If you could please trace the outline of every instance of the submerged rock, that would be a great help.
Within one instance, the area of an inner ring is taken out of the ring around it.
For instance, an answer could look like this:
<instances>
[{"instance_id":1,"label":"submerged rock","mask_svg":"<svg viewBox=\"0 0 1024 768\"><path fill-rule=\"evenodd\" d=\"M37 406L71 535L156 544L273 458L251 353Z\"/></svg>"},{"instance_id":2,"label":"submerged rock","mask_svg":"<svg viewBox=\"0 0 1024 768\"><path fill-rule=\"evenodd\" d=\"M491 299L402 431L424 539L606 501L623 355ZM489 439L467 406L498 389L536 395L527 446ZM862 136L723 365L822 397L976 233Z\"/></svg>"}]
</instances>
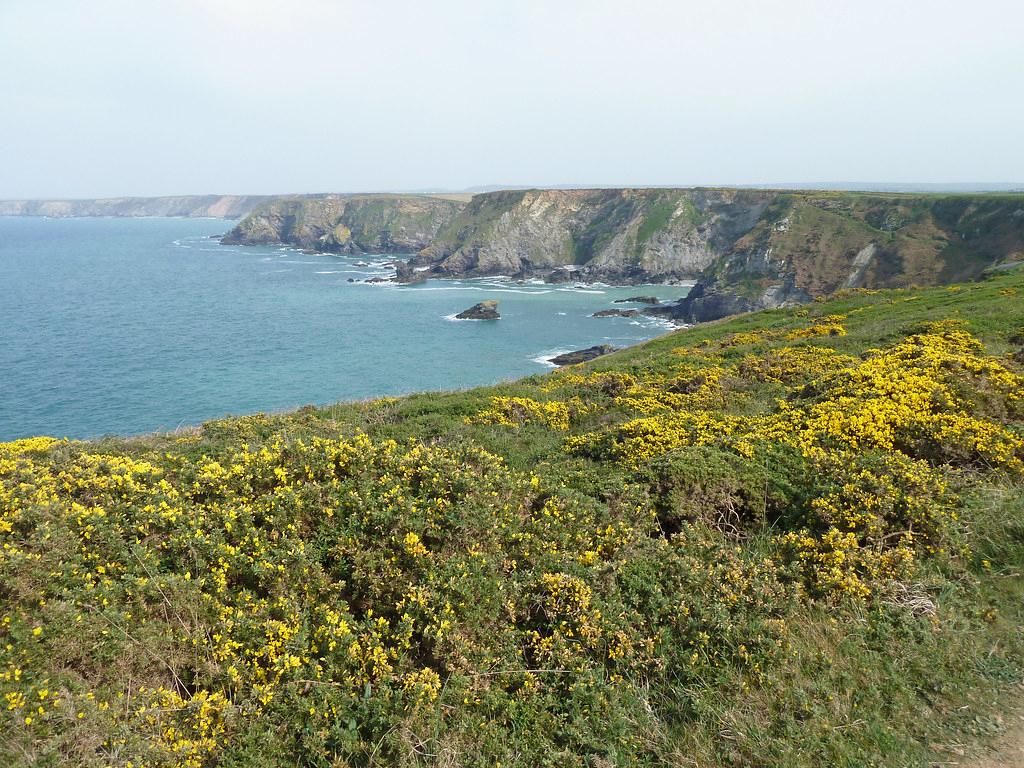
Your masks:
<instances>
[{"instance_id":1,"label":"submerged rock","mask_svg":"<svg viewBox=\"0 0 1024 768\"><path fill-rule=\"evenodd\" d=\"M593 314L592 317L634 317L640 314L639 310L631 309L624 310L620 309L609 309L599 311Z\"/></svg>"},{"instance_id":2,"label":"submerged rock","mask_svg":"<svg viewBox=\"0 0 1024 768\"><path fill-rule=\"evenodd\" d=\"M493 320L500 319L500 315L497 309L498 301L494 300L485 300L459 313L455 317L458 319L481 320Z\"/></svg>"},{"instance_id":3,"label":"submerged rock","mask_svg":"<svg viewBox=\"0 0 1024 768\"><path fill-rule=\"evenodd\" d=\"M626 298L614 300L614 303L639 303L653 305L657 305L661 303L657 297L653 296L634 296Z\"/></svg>"},{"instance_id":4,"label":"submerged rock","mask_svg":"<svg viewBox=\"0 0 1024 768\"><path fill-rule=\"evenodd\" d=\"M617 351L616 347L607 344L594 346L584 349L565 353L549 359L550 362L556 365L561 366L571 365L585 362L610 353Z\"/></svg>"}]
</instances>

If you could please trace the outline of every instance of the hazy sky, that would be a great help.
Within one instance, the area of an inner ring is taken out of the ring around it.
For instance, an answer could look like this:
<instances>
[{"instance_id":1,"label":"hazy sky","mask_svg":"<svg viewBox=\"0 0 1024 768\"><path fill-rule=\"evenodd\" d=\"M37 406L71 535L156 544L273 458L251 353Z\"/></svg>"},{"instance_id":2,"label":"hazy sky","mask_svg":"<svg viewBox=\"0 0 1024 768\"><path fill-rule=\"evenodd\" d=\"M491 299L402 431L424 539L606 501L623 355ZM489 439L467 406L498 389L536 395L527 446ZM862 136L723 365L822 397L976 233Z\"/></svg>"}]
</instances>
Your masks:
<instances>
[{"instance_id":1,"label":"hazy sky","mask_svg":"<svg viewBox=\"0 0 1024 768\"><path fill-rule=\"evenodd\" d=\"M1018 0L621 0L365 0L0 0L0 198L218 192L255 193L453 188L492 184L709 184L834 181L957 182L1024 181L1024 4Z\"/></svg>"}]
</instances>

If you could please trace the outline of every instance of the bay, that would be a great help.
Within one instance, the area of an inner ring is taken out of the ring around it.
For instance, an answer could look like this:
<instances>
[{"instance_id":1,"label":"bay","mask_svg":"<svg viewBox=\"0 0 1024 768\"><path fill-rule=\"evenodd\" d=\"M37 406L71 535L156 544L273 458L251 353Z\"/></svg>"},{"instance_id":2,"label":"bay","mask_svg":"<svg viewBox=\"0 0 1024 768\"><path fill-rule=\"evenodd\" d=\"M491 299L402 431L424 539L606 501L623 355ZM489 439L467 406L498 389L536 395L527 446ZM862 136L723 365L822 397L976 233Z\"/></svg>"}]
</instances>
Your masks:
<instances>
[{"instance_id":1,"label":"bay","mask_svg":"<svg viewBox=\"0 0 1024 768\"><path fill-rule=\"evenodd\" d=\"M650 318L591 318L593 311L626 306L612 301L639 294L655 294L663 300L685 296L688 286L549 285L503 279L445 280L410 286L362 282L391 273L391 256L311 255L291 248L224 246L215 238L232 224L213 219L76 219L0 218L0 440L43 434L79 438L169 430L223 416L427 390L450 390L499 382L550 369L544 358L597 344L629 345L666 332L666 323ZM500 321L454 321L454 314L484 299L499 300Z\"/></svg>"}]
</instances>

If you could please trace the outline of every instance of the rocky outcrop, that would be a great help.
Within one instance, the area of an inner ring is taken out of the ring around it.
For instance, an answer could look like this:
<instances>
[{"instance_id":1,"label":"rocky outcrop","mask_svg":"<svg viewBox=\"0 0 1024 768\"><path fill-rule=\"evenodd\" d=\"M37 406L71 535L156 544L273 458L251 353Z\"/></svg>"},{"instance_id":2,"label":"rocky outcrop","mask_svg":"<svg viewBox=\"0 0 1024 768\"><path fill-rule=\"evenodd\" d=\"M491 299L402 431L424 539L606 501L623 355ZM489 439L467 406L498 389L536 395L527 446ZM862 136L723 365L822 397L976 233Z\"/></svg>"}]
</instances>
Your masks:
<instances>
[{"instance_id":1,"label":"rocky outcrop","mask_svg":"<svg viewBox=\"0 0 1024 768\"><path fill-rule=\"evenodd\" d=\"M597 345L585 349L573 351L556 356L549 359L552 364L559 366L564 366L582 363L611 353L617 351L616 347L609 345Z\"/></svg>"},{"instance_id":2,"label":"rocky outcrop","mask_svg":"<svg viewBox=\"0 0 1024 768\"><path fill-rule=\"evenodd\" d=\"M0 201L0 216L41 216L55 218L88 217L197 217L237 219L246 215L258 206L272 199L268 196L204 195L188 196L144 197L129 197L77 200L16 200Z\"/></svg>"},{"instance_id":3,"label":"rocky outcrop","mask_svg":"<svg viewBox=\"0 0 1024 768\"><path fill-rule=\"evenodd\" d=\"M634 296L626 298L614 300L613 303L638 303L650 305L656 305L660 304L660 300L654 296Z\"/></svg>"},{"instance_id":4,"label":"rocky outcrop","mask_svg":"<svg viewBox=\"0 0 1024 768\"><path fill-rule=\"evenodd\" d=\"M404 284L413 284L425 282L427 278L425 271L417 270L408 262L399 261L394 264L396 271L395 281Z\"/></svg>"},{"instance_id":5,"label":"rocky outcrop","mask_svg":"<svg viewBox=\"0 0 1024 768\"><path fill-rule=\"evenodd\" d=\"M276 199L261 206L244 219L221 240L225 243L255 245L286 244L320 252L343 253L416 253L433 242L438 232L465 206L460 200L422 195L329 195L306 198L300 197Z\"/></svg>"},{"instance_id":6,"label":"rocky outcrop","mask_svg":"<svg viewBox=\"0 0 1024 768\"><path fill-rule=\"evenodd\" d=\"M494 300L485 300L455 315L456 319L467 320L495 320L500 319L500 315L497 309L498 305L498 301Z\"/></svg>"},{"instance_id":7,"label":"rocky outcrop","mask_svg":"<svg viewBox=\"0 0 1024 768\"><path fill-rule=\"evenodd\" d=\"M641 313L635 309L608 309L593 313L591 316L596 318L611 317L635 317Z\"/></svg>"}]
</instances>

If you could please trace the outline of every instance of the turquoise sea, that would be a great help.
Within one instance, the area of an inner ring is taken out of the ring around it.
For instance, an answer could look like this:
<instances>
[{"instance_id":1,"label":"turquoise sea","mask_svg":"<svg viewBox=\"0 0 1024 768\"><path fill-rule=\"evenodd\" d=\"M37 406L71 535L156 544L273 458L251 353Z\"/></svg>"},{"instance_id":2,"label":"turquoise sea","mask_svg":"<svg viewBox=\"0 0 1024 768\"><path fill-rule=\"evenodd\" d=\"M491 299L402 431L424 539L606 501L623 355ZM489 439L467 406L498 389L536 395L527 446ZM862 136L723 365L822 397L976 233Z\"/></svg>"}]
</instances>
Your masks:
<instances>
[{"instance_id":1,"label":"turquoise sea","mask_svg":"<svg viewBox=\"0 0 1024 768\"><path fill-rule=\"evenodd\" d=\"M74 219L0 218L0 440L42 434L78 438L173 429L222 416L434 389L456 389L502 381L550 369L542 358L600 343L625 346L666 332L666 324L650 318L591 318L593 311L622 306L613 299L651 293L665 299L684 296L687 286L626 287L551 285L496 279L433 281L412 287L358 282L390 273L387 256L310 255L290 248L223 246L215 239L232 224L210 219ZM453 321L452 315L483 299L500 300L501 321Z\"/></svg>"}]
</instances>

